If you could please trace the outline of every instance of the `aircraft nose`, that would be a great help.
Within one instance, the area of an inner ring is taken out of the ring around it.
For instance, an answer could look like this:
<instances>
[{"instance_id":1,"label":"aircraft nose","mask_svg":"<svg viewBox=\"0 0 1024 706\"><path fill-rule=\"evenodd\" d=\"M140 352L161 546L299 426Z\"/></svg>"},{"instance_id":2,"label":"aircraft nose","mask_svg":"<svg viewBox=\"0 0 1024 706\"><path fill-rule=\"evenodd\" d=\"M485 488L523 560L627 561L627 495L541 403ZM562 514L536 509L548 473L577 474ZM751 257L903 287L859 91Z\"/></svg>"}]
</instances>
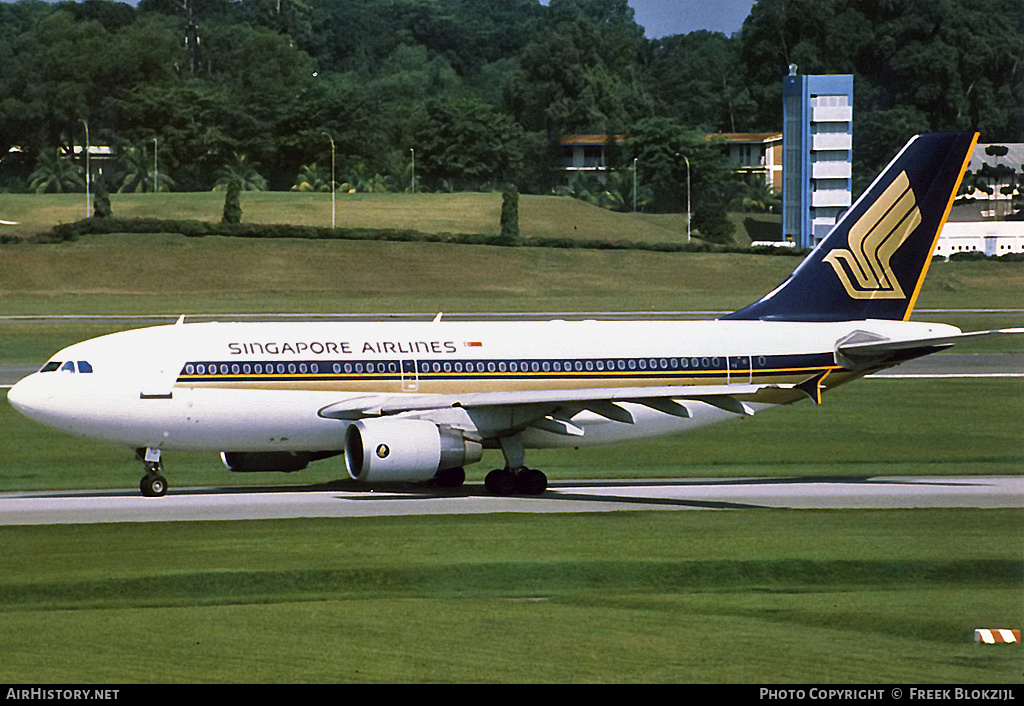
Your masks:
<instances>
[{"instance_id":1,"label":"aircraft nose","mask_svg":"<svg viewBox=\"0 0 1024 706\"><path fill-rule=\"evenodd\" d=\"M40 416L45 416L46 409L53 396L49 386L39 380L39 374L33 374L17 382L8 392L7 398L9 403L20 413L29 418L39 420Z\"/></svg>"}]
</instances>

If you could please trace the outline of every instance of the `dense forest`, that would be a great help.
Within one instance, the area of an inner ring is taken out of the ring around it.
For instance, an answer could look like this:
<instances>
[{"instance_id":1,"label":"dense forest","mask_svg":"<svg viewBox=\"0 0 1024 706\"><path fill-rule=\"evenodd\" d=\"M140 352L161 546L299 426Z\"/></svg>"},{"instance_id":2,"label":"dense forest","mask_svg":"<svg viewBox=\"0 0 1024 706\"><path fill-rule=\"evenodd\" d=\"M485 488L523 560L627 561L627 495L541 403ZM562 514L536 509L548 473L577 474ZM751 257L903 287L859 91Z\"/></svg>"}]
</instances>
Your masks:
<instances>
[{"instance_id":1,"label":"dense forest","mask_svg":"<svg viewBox=\"0 0 1024 706\"><path fill-rule=\"evenodd\" d=\"M109 0L49 3L24 0L0 5L0 187L11 192L84 189L81 159L69 159L86 142L115 147L118 161L101 175L111 191L206 190L233 180L246 188L329 190L333 143L338 184L359 191L410 189L414 172L417 190L491 189L513 183L524 193L547 193L566 186L555 168L557 138L578 133L626 134L634 138L609 150L623 171L640 155L644 200L653 211L676 207L669 195L683 177L679 154L692 155L694 193L720 204L730 187L703 135L718 132L782 130L781 80L793 63L801 73L852 73L855 77L855 174L861 184L911 135L920 131L978 129L987 142L1024 142L1024 3L1019 0L759 0L735 36L703 31L648 40L625 0L413 0L140 0L137 7Z\"/></svg>"}]
</instances>

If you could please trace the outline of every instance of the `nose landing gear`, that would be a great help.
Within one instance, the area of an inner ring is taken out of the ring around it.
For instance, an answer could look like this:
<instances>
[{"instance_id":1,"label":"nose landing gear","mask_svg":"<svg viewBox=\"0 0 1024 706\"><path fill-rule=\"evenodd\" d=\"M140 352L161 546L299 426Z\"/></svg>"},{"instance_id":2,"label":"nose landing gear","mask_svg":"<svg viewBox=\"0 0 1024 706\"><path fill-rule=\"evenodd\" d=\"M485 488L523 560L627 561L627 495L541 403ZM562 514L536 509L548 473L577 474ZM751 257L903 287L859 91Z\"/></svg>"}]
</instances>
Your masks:
<instances>
[{"instance_id":1,"label":"nose landing gear","mask_svg":"<svg viewBox=\"0 0 1024 706\"><path fill-rule=\"evenodd\" d=\"M165 495L167 491L167 482L161 473L162 469L161 453L160 449L146 448L136 449L136 457L143 462L147 474L141 479L139 487L143 497L160 497Z\"/></svg>"}]
</instances>

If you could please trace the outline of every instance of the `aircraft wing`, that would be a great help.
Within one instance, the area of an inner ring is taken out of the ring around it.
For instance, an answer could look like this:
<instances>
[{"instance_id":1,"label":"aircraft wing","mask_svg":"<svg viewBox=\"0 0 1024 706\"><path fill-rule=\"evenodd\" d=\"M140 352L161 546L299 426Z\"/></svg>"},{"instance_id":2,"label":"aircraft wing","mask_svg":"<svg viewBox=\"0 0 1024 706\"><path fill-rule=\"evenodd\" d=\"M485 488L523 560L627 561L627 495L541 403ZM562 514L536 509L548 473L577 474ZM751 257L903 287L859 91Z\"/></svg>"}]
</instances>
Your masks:
<instances>
[{"instance_id":1,"label":"aircraft wing","mask_svg":"<svg viewBox=\"0 0 1024 706\"><path fill-rule=\"evenodd\" d=\"M749 398L763 391L790 391L796 388L792 385L731 384L728 385L600 388L511 391L503 391L455 394L419 394L373 395L350 399L321 409L318 416L331 419L350 420L455 407L469 408L504 406L551 405L569 406L587 409L612 420L633 423L629 412L615 403L622 402L637 403L675 416L688 417L690 412L679 401L700 401L736 414L751 415L753 411L742 398Z\"/></svg>"}]
</instances>

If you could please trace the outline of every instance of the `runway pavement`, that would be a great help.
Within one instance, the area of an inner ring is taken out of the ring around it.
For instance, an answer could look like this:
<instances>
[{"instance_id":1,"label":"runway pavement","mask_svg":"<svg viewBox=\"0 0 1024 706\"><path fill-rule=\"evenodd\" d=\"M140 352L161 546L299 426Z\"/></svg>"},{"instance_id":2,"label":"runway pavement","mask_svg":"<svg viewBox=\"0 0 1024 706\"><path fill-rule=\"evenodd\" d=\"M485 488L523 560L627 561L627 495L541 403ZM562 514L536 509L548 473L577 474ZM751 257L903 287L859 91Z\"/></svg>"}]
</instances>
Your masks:
<instances>
[{"instance_id":1,"label":"runway pavement","mask_svg":"<svg viewBox=\"0 0 1024 706\"><path fill-rule=\"evenodd\" d=\"M345 484L336 488L306 487L173 489L163 498L144 498L136 491L63 491L0 493L0 525L79 524L83 523L269 519L501 513L566 513L629 510L768 510L780 508L874 509L931 508L1024 508L1024 476L962 477L799 478L763 479L693 479L653 481L585 481L554 483L543 496L499 498L489 496L480 484L469 484L455 491L416 489L371 489Z\"/></svg>"}]
</instances>

